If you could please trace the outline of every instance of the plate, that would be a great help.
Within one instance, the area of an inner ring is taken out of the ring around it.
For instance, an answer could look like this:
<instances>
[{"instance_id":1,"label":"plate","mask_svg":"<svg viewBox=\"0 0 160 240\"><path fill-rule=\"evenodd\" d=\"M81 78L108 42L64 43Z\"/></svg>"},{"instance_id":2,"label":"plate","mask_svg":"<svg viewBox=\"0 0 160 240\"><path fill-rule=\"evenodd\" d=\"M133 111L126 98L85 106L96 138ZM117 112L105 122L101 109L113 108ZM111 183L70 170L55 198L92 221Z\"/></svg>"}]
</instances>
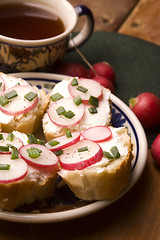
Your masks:
<instances>
[{"instance_id":1,"label":"plate","mask_svg":"<svg viewBox=\"0 0 160 240\"><path fill-rule=\"evenodd\" d=\"M143 171L146 162L148 150L147 141L146 136L142 127L139 121L134 114L125 103L115 96L116 95L111 94L112 108L112 126L117 127L123 126L127 127L132 140L133 146L133 151L134 157L132 161L131 175L130 182L127 188L123 191L119 197L113 200L109 200L89 202L81 201L75 198L72 194L69 189L65 188L65 198L62 192L62 200L58 199L55 203L56 208L48 209L45 213L45 211L40 212L34 211L29 212L21 211L14 212L0 211L0 219L10 221L16 222L35 223L39 223L56 222L65 221L77 218L88 215L106 207L110 205L116 201L130 190L139 178ZM49 92L54 86L58 82L65 78L66 76L56 74L38 73L33 73L21 73L11 74L17 77L21 77L28 81L31 85L36 86L40 89L42 88Z\"/></svg>"}]
</instances>

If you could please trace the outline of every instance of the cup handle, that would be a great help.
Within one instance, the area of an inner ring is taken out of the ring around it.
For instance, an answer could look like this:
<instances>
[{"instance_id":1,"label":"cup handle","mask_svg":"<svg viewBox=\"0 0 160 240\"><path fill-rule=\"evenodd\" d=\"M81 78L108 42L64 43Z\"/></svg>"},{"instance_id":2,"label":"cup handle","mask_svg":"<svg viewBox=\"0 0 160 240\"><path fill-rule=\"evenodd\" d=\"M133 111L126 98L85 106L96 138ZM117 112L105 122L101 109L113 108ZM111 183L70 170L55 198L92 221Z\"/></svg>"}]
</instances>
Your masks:
<instances>
[{"instance_id":1,"label":"cup handle","mask_svg":"<svg viewBox=\"0 0 160 240\"><path fill-rule=\"evenodd\" d=\"M93 15L90 9L87 7L83 5L77 5L79 6L75 6L74 8L76 12L78 17L85 15L86 16L86 20L82 28L78 34L69 41L68 47L68 51L73 50L75 44L77 48L78 47L80 46L85 42L86 42L91 35L93 31L94 27L94 20ZM74 40L74 44L73 42Z\"/></svg>"}]
</instances>

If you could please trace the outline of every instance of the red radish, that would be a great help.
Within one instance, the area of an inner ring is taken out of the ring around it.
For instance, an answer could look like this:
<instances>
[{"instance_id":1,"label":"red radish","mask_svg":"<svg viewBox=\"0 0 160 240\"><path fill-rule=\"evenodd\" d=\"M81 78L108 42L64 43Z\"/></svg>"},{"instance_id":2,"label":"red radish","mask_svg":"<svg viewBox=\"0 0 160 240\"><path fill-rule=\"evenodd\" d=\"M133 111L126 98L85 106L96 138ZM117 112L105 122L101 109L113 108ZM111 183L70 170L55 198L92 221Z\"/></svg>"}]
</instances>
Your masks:
<instances>
[{"instance_id":1,"label":"red radish","mask_svg":"<svg viewBox=\"0 0 160 240\"><path fill-rule=\"evenodd\" d=\"M79 63L75 62L69 62L65 63L63 63L58 67L57 72L57 73L70 76L77 77L82 78L80 77L86 78L88 76L88 72L87 68L83 65Z\"/></svg>"},{"instance_id":2,"label":"red radish","mask_svg":"<svg viewBox=\"0 0 160 240\"><path fill-rule=\"evenodd\" d=\"M31 110L37 105L38 101L38 96L36 91L35 90L35 89L28 85L21 85L13 87L12 87L6 90L1 96L5 96L8 92L9 93L16 90L17 96L11 98L13 99L9 99L9 103L5 105L4 106L0 105L0 110L4 113L10 115L17 115L26 113ZM36 95L33 100L27 100L25 97L26 94L30 93L31 92Z\"/></svg>"},{"instance_id":3,"label":"red radish","mask_svg":"<svg viewBox=\"0 0 160 240\"><path fill-rule=\"evenodd\" d=\"M11 136L13 136L13 140L9 140L10 133L6 133L2 132L0 134L2 134L3 138L3 139L0 140L0 146L7 146L7 144L12 145L12 146L17 148L18 150L23 144L23 142L17 137L13 135ZM0 150L0 154L2 154L11 153L11 149L10 147L8 152L5 152L4 150L4 152Z\"/></svg>"},{"instance_id":4,"label":"red radish","mask_svg":"<svg viewBox=\"0 0 160 240\"><path fill-rule=\"evenodd\" d=\"M115 92L115 88L113 82L107 78L101 76L97 76L93 78L95 80L100 83L103 87L108 88L113 94Z\"/></svg>"},{"instance_id":5,"label":"red radish","mask_svg":"<svg viewBox=\"0 0 160 240\"><path fill-rule=\"evenodd\" d=\"M78 123L82 120L83 117L85 112L83 103L77 106L74 102L72 97L66 97L68 98L63 98L51 104L48 110L48 115L51 121L58 126L60 126L67 127L72 126ZM59 115L57 112L57 109L61 108L62 106L66 112L71 111L75 115L71 118L66 117L66 115L62 114Z\"/></svg>"},{"instance_id":6,"label":"red radish","mask_svg":"<svg viewBox=\"0 0 160 240\"><path fill-rule=\"evenodd\" d=\"M82 140L77 143L67 148L65 148L62 155L60 155L60 161L61 167L67 170L81 170L100 161L102 159L103 153L102 149L101 148L97 143L87 140Z\"/></svg>"},{"instance_id":7,"label":"red radish","mask_svg":"<svg viewBox=\"0 0 160 240\"><path fill-rule=\"evenodd\" d=\"M97 76L100 76L110 79L113 83L115 79L115 74L114 70L108 62L99 62L94 64L92 65L94 66L92 66L94 70L94 72L90 67L89 72L89 78L93 78Z\"/></svg>"},{"instance_id":8,"label":"red radish","mask_svg":"<svg viewBox=\"0 0 160 240\"><path fill-rule=\"evenodd\" d=\"M69 92L72 97L76 97L78 95L80 96L83 102L88 102L89 99L91 95L97 98L99 98L102 94L102 88L100 84L94 80L90 79L80 78L81 79L77 79L78 85L74 86L72 86L72 81L69 83L68 88ZM77 90L77 86L78 87L80 86L84 87L87 91L85 93L81 91Z\"/></svg>"},{"instance_id":9,"label":"red radish","mask_svg":"<svg viewBox=\"0 0 160 240\"><path fill-rule=\"evenodd\" d=\"M107 140L111 138L112 134L111 129L106 126L94 126L96 127L91 127L83 131L81 134L84 139L86 139L96 142L101 142Z\"/></svg>"},{"instance_id":10,"label":"red radish","mask_svg":"<svg viewBox=\"0 0 160 240\"><path fill-rule=\"evenodd\" d=\"M145 129L146 128L151 128L157 126L159 123L160 125L160 98L152 93L147 92L143 92L145 93L142 93L136 97L129 100L129 106L138 118Z\"/></svg>"},{"instance_id":11,"label":"red radish","mask_svg":"<svg viewBox=\"0 0 160 240\"><path fill-rule=\"evenodd\" d=\"M46 147L50 149L52 151L57 151L65 148L77 143L80 139L80 132L72 132L71 134L72 136L68 138L67 137L66 135L61 136L50 141L46 143ZM58 143L58 144L54 146L51 145L52 141L56 142L55 141Z\"/></svg>"},{"instance_id":12,"label":"red radish","mask_svg":"<svg viewBox=\"0 0 160 240\"><path fill-rule=\"evenodd\" d=\"M59 164L58 159L58 157L51 151L46 147L44 145L36 144L29 144L22 146L19 150L20 156L29 164L38 167L53 167L58 169ZM30 152L34 154L34 152L38 152L37 151L39 152L39 156L35 154L34 156L30 157Z\"/></svg>"},{"instance_id":13,"label":"red radish","mask_svg":"<svg viewBox=\"0 0 160 240\"><path fill-rule=\"evenodd\" d=\"M11 160L10 155L6 154L1 155L0 153L0 183L9 183L17 181L23 179L26 175L28 170L28 166L26 162L22 159L20 158L13 160ZM2 166L3 166L6 165L10 166L9 170L2 170Z\"/></svg>"},{"instance_id":14,"label":"red radish","mask_svg":"<svg viewBox=\"0 0 160 240\"><path fill-rule=\"evenodd\" d=\"M0 75L0 93L4 91L5 89L5 82L2 75Z\"/></svg>"},{"instance_id":15,"label":"red radish","mask_svg":"<svg viewBox=\"0 0 160 240\"><path fill-rule=\"evenodd\" d=\"M159 165L160 165L160 135L159 133L153 142L151 146L151 154L155 162Z\"/></svg>"}]
</instances>

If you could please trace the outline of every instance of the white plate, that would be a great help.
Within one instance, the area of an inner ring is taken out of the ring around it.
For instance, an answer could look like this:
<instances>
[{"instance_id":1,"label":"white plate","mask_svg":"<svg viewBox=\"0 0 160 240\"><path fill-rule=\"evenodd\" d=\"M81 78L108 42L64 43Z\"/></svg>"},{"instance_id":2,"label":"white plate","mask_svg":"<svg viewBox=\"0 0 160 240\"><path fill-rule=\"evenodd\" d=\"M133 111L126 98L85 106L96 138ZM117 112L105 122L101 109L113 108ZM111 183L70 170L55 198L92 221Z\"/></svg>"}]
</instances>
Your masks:
<instances>
[{"instance_id":1,"label":"white plate","mask_svg":"<svg viewBox=\"0 0 160 240\"><path fill-rule=\"evenodd\" d=\"M122 196L127 193L129 189L131 189L136 182L139 178L144 168L146 162L148 149L146 137L143 129L140 123L136 117L126 104L125 104L119 99L115 95L111 94L112 105L113 111L112 109L113 121L113 126L117 127L120 126L124 126L128 127L129 132L131 136L133 144L133 148L134 158L132 162L131 176L129 186L122 193L119 197L111 201L106 200L104 201L98 201L81 206L77 205L77 203L73 204L72 209L60 211L56 212L52 211L48 213L32 213L12 212L0 211L0 219L17 222L36 223L56 222L69 220L90 214L95 212L111 204L116 201ZM33 85L35 85L48 91L59 81L66 77L64 76L55 74L37 73L16 73L15 76L23 78L27 80Z\"/></svg>"}]
</instances>

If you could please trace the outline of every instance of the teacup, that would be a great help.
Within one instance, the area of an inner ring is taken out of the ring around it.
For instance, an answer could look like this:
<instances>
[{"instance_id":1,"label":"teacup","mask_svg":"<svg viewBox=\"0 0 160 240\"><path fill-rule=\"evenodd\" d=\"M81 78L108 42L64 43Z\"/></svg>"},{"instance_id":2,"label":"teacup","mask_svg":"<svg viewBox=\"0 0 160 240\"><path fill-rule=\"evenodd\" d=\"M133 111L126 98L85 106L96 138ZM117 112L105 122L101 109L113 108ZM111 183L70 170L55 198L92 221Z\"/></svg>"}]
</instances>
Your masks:
<instances>
[{"instance_id":1,"label":"teacup","mask_svg":"<svg viewBox=\"0 0 160 240\"><path fill-rule=\"evenodd\" d=\"M19 4L21 5L25 3L26 9L28 8L37 7L43 11L44 10L49 12L49 14L55 14L62 22L64 27L63 31L55 36L43 37L39 39L24 39L20 37L16 37L8 34L8 33L0 35L0 71L7 72L7 73L11 72L44 71L52 70L56 62L61 60L66 52L70 50L73 50L75 46L78 47L88 40L92 33L93 32L94 24L93 14L89 8L83 5L79 5L74 7L66 0L25 0L0 0L0 15L2 5L7 4ZM86 20L77 35L74 32L75 27L80 16L84 15ZM15 14L17 12L14 8L10 7L11 11ZM14 30L18 27L18 23L15 27ZM31 24L29 27L33 26ZM42 27L42 32L44 29ZM22 33L23 36L23 30Z\"/></svg>"}]
</instances>

